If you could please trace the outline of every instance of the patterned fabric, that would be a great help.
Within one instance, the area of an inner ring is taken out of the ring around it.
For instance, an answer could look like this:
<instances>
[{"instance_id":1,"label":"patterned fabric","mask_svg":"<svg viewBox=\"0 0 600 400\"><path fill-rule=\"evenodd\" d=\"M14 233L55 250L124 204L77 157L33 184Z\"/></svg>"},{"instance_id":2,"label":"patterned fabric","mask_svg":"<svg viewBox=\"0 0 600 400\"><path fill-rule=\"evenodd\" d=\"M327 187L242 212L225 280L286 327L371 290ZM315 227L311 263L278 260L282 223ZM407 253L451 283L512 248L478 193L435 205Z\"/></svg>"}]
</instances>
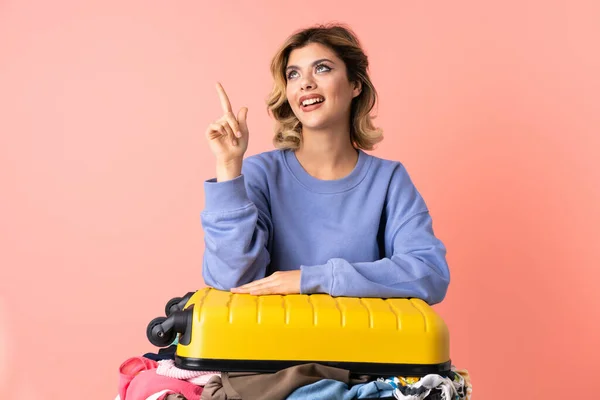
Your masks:
<instances>
[{"instance_id":1,"label":"patterned fabric","mask_svg":"<svg viewBox=\"0 0 600 400\"><path fill-rule=\"evenodd\" d=\"M453 365L447 378L436 374L431 374L427 375L422 378L410 377L399 377L379 378L378 381L390 384L394 389L394 398L401 400L423 400L436 389L440 392L442 400L470 400L472 391L470 377L467 370L457 370Z\"/></svg>"}]
</instances>

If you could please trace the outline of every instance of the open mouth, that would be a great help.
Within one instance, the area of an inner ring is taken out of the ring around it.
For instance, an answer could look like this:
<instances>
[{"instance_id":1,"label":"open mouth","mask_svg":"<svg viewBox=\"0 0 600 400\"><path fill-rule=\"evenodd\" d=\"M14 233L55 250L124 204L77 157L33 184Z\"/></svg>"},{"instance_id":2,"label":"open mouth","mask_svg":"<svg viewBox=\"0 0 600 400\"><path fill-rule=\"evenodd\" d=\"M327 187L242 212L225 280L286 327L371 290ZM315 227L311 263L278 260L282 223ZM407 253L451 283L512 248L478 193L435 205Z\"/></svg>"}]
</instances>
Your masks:
<instances>
[{"instance_id":1,"label":"open mouth","mask_svg":"<svg viewBox=\"0 0 600 400\"><path fill-rule=\"evenodd\" d=\"M313 98L302 101L301 106L304 109L313 107L316 105L322 104L325 100L323 97L316 97L318 98Z\"/></svg>"}]
</instances>

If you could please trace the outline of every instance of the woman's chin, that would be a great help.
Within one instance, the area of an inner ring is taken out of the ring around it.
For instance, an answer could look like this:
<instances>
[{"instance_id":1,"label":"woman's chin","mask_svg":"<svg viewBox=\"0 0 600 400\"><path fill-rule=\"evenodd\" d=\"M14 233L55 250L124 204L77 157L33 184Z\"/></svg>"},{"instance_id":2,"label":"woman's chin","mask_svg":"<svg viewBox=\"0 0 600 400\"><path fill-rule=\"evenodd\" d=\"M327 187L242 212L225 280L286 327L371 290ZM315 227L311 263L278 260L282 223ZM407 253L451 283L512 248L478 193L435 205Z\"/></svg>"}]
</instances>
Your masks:
<instances>
[{"instance_id":1,"label":"woman's chin","mask_svg":"<svg viewBox=\"0 0 600 400\"><path fill-rule=\"evenodd\" d=\"M330 127L331 126L330 121L327 120L323 118L304 118L304 120L299 120L302 124L303 129L312 130L324 130Z\"/></svg>"}]
</instances>

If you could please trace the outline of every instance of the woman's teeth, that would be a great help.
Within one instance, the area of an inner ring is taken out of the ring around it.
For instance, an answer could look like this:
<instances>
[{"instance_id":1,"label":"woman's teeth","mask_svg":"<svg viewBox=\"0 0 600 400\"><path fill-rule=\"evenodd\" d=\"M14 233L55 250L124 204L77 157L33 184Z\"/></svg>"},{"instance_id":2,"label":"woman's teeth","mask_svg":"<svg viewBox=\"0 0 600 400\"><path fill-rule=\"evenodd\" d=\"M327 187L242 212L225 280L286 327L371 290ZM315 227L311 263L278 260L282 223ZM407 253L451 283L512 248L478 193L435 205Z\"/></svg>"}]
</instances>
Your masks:
<instances>
[{"instance_id":1,"label":"woman's teeth","mask_svg":"<svg viewBox=\"0 0 600 400\"><path fill-rule=\"evenodd\" d=\"M314 104L319 102L323 102L325 100L323 99L318 99L314 98L316 99L311 99L303 101L302 104L304 106L306 106Z\"/></svg>"}]
</instances>

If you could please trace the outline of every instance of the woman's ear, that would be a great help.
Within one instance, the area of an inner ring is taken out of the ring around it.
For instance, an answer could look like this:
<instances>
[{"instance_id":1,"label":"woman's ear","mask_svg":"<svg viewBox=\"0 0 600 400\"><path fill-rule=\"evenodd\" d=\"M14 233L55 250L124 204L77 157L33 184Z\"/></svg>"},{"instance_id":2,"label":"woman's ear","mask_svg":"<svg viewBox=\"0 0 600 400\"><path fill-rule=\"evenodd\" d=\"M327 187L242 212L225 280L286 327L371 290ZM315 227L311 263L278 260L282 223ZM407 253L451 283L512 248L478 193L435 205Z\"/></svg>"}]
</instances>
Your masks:
<instances>
[{"instance_id":1,"label":"woman's ear","mask_svg":"<svg viewBox=\"0 0 600 400\"><path fill-rule=\"evenodd\" d=\"M362 82L360 81L355 81L354 84L353 94L353 98L357 97L362 91Z\"/></svg>"}]
</instances>

